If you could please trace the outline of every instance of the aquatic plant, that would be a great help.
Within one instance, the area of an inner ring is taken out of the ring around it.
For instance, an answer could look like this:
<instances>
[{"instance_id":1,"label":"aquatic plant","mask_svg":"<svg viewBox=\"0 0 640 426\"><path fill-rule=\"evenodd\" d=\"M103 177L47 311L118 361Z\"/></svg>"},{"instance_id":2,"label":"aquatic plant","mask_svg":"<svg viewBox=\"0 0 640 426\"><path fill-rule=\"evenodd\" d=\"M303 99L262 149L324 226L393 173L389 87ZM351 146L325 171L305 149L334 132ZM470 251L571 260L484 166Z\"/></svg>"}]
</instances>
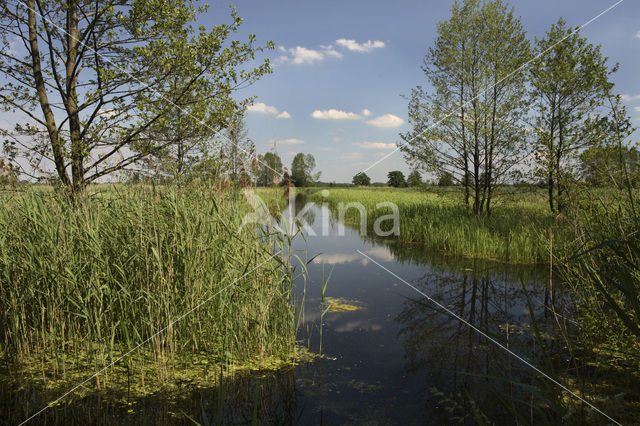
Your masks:
<instances>
[{"instance_id":1,"label":"aquatic plant","mask_svg":"<svg viewBox=\"0 0 640 426\"><path fill-rule=\"evenodd\" d=\"M131 371L150 368L161 377L169 377L178 358L205 354L210 361L224 363L290 357L295 351L295 308L290 295L291 278L286 267L286 260L274 255L272 240L258 235L256 227L240 226L247 207L237 190L212 190L203 186L174 187L113 186L92 191L72 201L49 188L31 188L24 191L0 193L0 354L14 365L40 369L40 376L47 379L63 376L76 365L96 371L146 341L138 357L125 357ZM107 374L96 382L110 380Z\"/></svg>"},{"instance_id":2,"label":"aquatic plant","mask_svg":"<svg viewBox=\"0 0 640 426\"><path fill-rule=\"evenodd\" d=\"M468 213L461 201L462 194L454 191L437 191L405 190L381 188L364 189L360 188L343 189L331 188L326 198L321 191L310 192L310 198L317 203L326 203L333 212L337 211L340 203L360 202L366 210L366 227L368 235L373 235L373 225L378 218L390 214L391 210L386 207L376 208L379 202L392 202L398 206L400 215L400 234L397 238L400 242L420 245L427 248L470 257L493 259L518 263L538 263L547 262L549 258L548 229L553 227L558 245L568 239L571 234L562 223L557 223L554 217L547 213L543 194L508 192L497 193L492 216L479 216ZM360 212L356 209L346 209L344 221L348 224L360 224ZM387 230L392 221L382 222L382 229Z\"/></svg>"}]
</instances>

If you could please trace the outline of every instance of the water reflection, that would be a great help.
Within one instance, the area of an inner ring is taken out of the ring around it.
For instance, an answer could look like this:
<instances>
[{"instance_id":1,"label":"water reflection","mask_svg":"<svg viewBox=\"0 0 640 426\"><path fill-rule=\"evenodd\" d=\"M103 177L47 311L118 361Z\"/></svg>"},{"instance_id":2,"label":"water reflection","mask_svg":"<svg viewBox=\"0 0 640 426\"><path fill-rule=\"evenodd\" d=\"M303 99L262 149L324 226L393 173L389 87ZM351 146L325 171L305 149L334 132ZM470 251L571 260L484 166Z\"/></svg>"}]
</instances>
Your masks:
<instances>
[{"instance_id":1,"label":"water reflection","mask_svg":"<svg viewBox=\"0 0 640 426\"><path fill-rule=\"evenodd\" d=\"M433 413L438 422L458 418L462 423L477 422L480 417L492 422L511 423L516 415L522 416L526 423L552 422L557 414L549 410L548 396L538 391L531 391L532 387L541 385L538 376L518 360L465 324L421 296L408 299L396 319L402 326L400 333L405 349L406 366L409 372L426 371L429 400L435 405ZM516 353L536 363L554 362L555 354L562 350L551 334L555 328L545 319L543 311L534 307L534 302L544 300L544 291L534 282L519 283L503 279L505 275L491 270L479 268L474 270L451 273L438 273L420 279L415 285L469 323L482 330ZM542 340L536 340L531 329L532 323L541 330ZM546 345L543 353L539 347L540 343Z\"/></svg>"},{"instance_id":2,"label":"water reflection","mask_svg":"<svg viewBox=\"0 0 640 426\"><path fill-rule=\"evenodd\" d=\"M553 373L560 365L564 351L554 333L545 309L547 272L543 269L454 257L389 240L364 237L347 226L343 235L325 207L315 205L310 208L301 194L290 211L294 217L305 209L303 217L316 233L316 237L294 238L292 249L303 259L314 259L306 266L307 275L296 280L294 291L304 303L299 332L300 342L318 352L320 328L324 358L309 364L223 379L218 386L199 387L185 382L171 392L160 389L152 395L135 400L135 407L126 404L132 400L122 395L123 404L106 403L105 394L95 394L47 410L35 423L58 424L86 423L88 417L93 423L176 424L194 421L204 424L232 423L309 424L327 423L424 424L477 423L486 418L488 423L546 423L555 421L557 399L542 380L495 345L440 309L357 252L361 251L390 269L470 323L487 332L513 350ZM22 389L3 393L0 409L5 422L12 424L24 420L26 413L50 400L32 390ZM332 275L324 296L357 304L361 309L323 312L321 291L330 270ZM534 338L533 328L540 332Z\"/></svg>"}]
</instances>

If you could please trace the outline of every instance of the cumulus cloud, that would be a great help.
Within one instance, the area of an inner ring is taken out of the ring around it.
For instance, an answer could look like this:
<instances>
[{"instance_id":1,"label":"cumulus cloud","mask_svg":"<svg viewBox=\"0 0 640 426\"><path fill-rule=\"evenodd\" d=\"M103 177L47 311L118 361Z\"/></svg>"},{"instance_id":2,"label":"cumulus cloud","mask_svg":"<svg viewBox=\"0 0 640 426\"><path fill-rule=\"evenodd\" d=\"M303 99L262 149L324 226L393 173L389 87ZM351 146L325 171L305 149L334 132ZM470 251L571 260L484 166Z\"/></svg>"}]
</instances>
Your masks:
<instances>
[{"instance_id":1,"label":"cumulus cloud","mask_svg":"<svg viewBox=\"0 0 640 426\"><path fill-rule=\"evenodd\" d=\"M277 49L282 53L278 58L281 62L289 62L293 64L312 64L323 60L329 57L341 59L344 55L331 44L328 45L322 45L318 48L310 48L299 46L288 48L281 46ZM369 52L376 48L385 48L385 43L378 40L373 41L369 40L363 43L350 39L341 38L336 40L335 44L350 51L359 52Z\"/></svg>"},{"instance_id":2,"label":"cumulus cloud","mask_svg":"<svg viewBox=\"0 0 640 426\"><path fill-rule=\"evenodd\" d=\"M367 141L363 142L359 142L353 143L353 145L366 149L394 149L398 146L394 143L374 142L370 142Z\"/></svg>"},{"instance_id":3,"label":"cumulus cloud","mask_svg":"<svg viewBox=\"0 0 640 426\"><path fill-rule=\"evenodd\" d=\"M323 60L328 57L333 57L339 59L343 57L343 54L334 49L332 45L324 46L320 45L320 49L312 49L300 46L296 46L295 48L286 48L280 45L279 50L286 54L280 56L279 59L283 62L290 62L293 64L312 64Z\"/></svg>"},{"instance_id":4,"label":"cumulus cloud","mask_svg":"<svg viewBox=\"0 0 640 426\"><path fill-rule=\"evenodd\" d=\"M392 114L387 114L380 116L366 122L373 126L383 128L392 128L401 126L404 122L402 118L399 117Z\"/></svg>"},{"instance_id":5,"label":"cumulus cloud","mask_svg":"<svg viewBox=\"0 0 640 426\"><path fill-rule=\"evenodd\" d=\"M315 110L310 116L316 119L345 120L359 120L372 114L366 107L360 114L353 112L349 112L332 108L328 110Z\"/></svg>"},{"instance_id":6,"label":"cumulus cloud","mask_svg":"<svg viewBox=\"0 0 640 426\"><path fill-rule=\"evenodd\" d=\"M334 49L332 45L324 46L320 45L326 55L334 57L340 59L344 56L342 53Z\"/></svg>"},{"instance_id":7,"label":"cumulus cloud","mask_svg":"<svg viewBox=\"0 0 640 426\"><path fill-rule=\"evenodd\" d=\"M275 115L277 119L288 119L292 116L286 111L280 112L275 106L271 106L261 102L258 102L251 105L247 106L247 110L253 112L270 115Z\"/></svg>"},{"instance_id":8,"label":"cumulus cloud","mask_svg":"<svg viewBox=\"0 0 640 426\"><path fill-rule=\"evenodd\" d=\"M385 48L385 43L379 40L373 41L369 40L363 43L359 43L354 40L350 39L341 38L336 40L336 44L345 48L351 51L362 52L369 52L374 49L379 48Z\"/></svg>"},{"instance_id":9,"label":"cumulus cloud","mask_svg":"<svg viewBox=\"0 0 640 426\"><path fill-rule=\"evenodd\" d=\"M286 139L277 141L278 144L290 145L297 144L303 144L304 142L305 141L295 138L288 138L290 139Z\"/></svg>"},{"instance_id":10,"label":"cumulus cloud","mask_svg":"<svg viewBox=\"0 0 640 426\"><path fill-rule=\"evenodd\" d=\"M267 105L261 102L258 102L248 106L247 109L249 111L256 112L264 114L268 114L273 115L280 113L276 107Z\"/></svg>"},{"instance_id":11,"label":"cumulus cloud","mask_svg":"<svg viewBox=\"0 0 640 426\"><path fill-rule=\"evenodd\" d=\"M640 100L640 94L635 95L623 94L622 96L621 94L621 99L626 102L632 102L630 101Z\"/></svg>"},{"instance_id":12,"label":"cumulus cloud","mask_svg":"<svg viewBox=\"0 0 640 426\"><path fill-rule=\"evenodd\" d=\"M349 120L356 120L361 118L361 115L353 112L348 112L331 108L333 109L326 110L315 110L310 116L316 119Z\"/></svg>"}]
</instances>

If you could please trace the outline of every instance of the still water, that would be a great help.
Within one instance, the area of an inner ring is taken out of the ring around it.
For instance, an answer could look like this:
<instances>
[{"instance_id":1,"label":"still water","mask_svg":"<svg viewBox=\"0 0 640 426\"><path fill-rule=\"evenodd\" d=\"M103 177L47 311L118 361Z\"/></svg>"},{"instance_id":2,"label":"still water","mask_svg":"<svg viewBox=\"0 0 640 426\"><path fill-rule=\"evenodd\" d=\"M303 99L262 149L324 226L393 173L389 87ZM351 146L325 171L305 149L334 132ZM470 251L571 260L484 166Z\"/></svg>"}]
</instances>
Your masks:
<instances>
[{"instance_id":1,"label":"still water","mask_svg":"<svg viewBox=\"0 0 640 426\"><path fill-rule=\"evenodd\" d=\"M217 424L221 423L310 424L472 424L484 422L502 424L554 423L557 419L552 408L557 392L553 385L495 344L430 301L415 289L434 299L469 323L482 330L511 350L551 373L555 366L567 364L561 340L554 337L556 319L549 313L548 272L545 268L527 267L452 257L387 240L360 235L357 229L337 224L326 207L311 205L305 217L317 236L294 237L292 251L307 265L296 269L295 294L303 307L298 336L300 344L323 356L311 362L279 370L236 376L213 388L185 389L181 398L167 401L160 392L137 401L134 411L113 407L95 398L48 410L32 424L70 424L74 423L119 424ZM19 400L3 402L2 412L14 411L9 425L19 418ZM381 267L388 269L416 288L412 288ZM304 207L305 201L298 199L296 211Z\"/></svg>"}]
</instances>

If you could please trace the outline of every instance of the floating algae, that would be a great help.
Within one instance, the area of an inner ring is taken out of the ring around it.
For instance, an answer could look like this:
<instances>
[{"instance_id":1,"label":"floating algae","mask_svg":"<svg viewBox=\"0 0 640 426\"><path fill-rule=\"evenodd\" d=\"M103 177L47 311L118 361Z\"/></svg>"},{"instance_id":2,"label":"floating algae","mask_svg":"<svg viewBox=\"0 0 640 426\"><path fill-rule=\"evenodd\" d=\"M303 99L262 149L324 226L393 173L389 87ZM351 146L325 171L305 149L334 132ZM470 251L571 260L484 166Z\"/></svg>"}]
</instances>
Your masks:
<instances>
[{"instance_id":1,"label":"floating algae","mask_svg":"<svg viewBox=\"0 0 640 426\"><path fill-rule=\"evenodd\" d=\"M364 308L360 302L343 298L325 297L324 302L325 308L327 312L349 312L356 311L364 309Z\"/></svg>"}]
</instances>

